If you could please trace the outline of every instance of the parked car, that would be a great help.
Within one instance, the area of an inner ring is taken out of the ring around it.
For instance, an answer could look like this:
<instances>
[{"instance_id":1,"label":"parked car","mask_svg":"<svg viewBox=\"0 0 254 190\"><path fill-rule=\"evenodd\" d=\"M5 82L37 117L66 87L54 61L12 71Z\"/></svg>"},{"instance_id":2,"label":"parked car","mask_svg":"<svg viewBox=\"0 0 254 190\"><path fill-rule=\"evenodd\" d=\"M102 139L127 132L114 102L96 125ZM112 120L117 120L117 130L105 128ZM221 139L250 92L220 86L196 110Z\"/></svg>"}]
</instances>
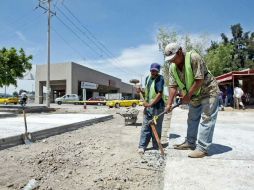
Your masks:
<instances>
[{"instance_id":1,"label":"parked car","mask_svg":"<svg viewBox=\"0 0 254 190\"><path fill-rule=\"evenodd\" d=\"M79 96L76 94L67 94L61 97L59 97L55 99L55 103L58 103L56 104L61 105L63 103L69 103L67 102L71 103L71 102L75 103L75 101L79 101Z\"/></svg>"},{"instance_id":2,"label":"parked car","mask_svg":"<svg viewBox=\"0 0 254 190\"><path fill-rule=\"evenodd\" d=\"M2 95L0 97L0 104L7 104L5 105L10 104L15 104L16 105L19 101L18 97L14 97L8 94L6 96Z\"/></svg>"},{"instance_id":3,"label":"parked car","mask_svg":"<svg viewBox=\"0 0 254 190\"><path fill-rule=\"evenodd\" d=\"M106 100L104 96L96 96L98 97L93 97L87 100L86 104L89 105L106 105Z\"/></svg>"},{"instance_id":4,"label":"parked car","mask_svg":"<svg viewBox=\"0 0 254 190\"><path fill-rule=\"evenodd\" d=\"M138 103L141 101L137 100L110 100L112 101L107 101L106 105L110 107L110 108L115 107L117 108L122 107L130 107L130 106L135 107L140 104Z\"/></svg>"}]
</instances>

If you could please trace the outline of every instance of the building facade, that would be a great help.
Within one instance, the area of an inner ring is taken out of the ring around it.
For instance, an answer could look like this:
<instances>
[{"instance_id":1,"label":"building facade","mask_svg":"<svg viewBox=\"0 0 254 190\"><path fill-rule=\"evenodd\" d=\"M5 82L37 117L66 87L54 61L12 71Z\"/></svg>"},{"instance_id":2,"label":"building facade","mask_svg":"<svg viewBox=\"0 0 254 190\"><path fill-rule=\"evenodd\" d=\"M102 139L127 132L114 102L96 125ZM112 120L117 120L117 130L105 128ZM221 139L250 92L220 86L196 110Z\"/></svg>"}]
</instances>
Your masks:
<instances>
[{"instance_id":1,"label":"building facade","mask_svg":"<svg viewBox=\"0 0 254 190\"><path fill-rule=\"evenodd\" d=\"M92 97L103 96L107 93L122 93L122 96L126 96L131 97L134 93L134 88L132 85L122 82L121 79L109 75L75 63L73 62L67 62L69 63L51 64L50 67L50 98L53 103L55 98L62 96L66 94L75 94L80 95L81 99L86 100ZM46 86L47 70L47 64L43 65L37 65L36 70L35 93L35 102L41 104L45 98L45 92L43 92Z\"/></svg>"}]
</instances>

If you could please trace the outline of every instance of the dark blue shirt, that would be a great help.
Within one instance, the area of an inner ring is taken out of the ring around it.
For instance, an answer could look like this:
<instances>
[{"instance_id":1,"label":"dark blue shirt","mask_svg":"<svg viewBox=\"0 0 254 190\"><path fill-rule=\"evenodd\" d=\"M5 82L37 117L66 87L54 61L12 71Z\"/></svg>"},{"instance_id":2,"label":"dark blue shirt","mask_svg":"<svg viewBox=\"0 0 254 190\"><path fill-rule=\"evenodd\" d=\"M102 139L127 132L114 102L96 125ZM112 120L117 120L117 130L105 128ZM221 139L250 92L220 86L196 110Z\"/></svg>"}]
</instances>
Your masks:
<instances>
[{"instance_id":1,"label":"dark blue shirt","mask_svg":"<svg viewBox=\"0 0 254 190\"><path fill-rule=\"evenodd\" d=\"M149 92L152 82L155 80L155 92L158 93L163 93L164 85L164 79L162 75L160 75L154 79L151 76L149 81L148 82L149 76L147 76L145 82L145 87L147 84L148 92ZM157 109L158 109L165 106L164 100L161 98L156 104L151 107L153 107Z\"/></svg>"}]
</instances>

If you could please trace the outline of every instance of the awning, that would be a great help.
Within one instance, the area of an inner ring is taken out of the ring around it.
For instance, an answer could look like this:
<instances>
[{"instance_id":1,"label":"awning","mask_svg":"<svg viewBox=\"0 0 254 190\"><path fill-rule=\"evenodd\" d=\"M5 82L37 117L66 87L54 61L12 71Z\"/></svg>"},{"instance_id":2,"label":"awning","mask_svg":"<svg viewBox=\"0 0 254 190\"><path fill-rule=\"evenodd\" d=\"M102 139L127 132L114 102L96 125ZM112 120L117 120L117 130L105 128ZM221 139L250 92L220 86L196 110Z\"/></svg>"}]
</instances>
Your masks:
<instances>
[{"instance_id":1,"label":"awning","mask_svg":"<svg viewBox=\"0 0 254 190\"><path fill-rule=\"evenodd\" d=\"M216 77L217 82L219 83L223 82L230 81L234 78L233 77L249 76L254 75L254 69L250 70L251 69L245 69L247 70L238 71L234 71L221 75Z\"/></svg>"}]
</instances>

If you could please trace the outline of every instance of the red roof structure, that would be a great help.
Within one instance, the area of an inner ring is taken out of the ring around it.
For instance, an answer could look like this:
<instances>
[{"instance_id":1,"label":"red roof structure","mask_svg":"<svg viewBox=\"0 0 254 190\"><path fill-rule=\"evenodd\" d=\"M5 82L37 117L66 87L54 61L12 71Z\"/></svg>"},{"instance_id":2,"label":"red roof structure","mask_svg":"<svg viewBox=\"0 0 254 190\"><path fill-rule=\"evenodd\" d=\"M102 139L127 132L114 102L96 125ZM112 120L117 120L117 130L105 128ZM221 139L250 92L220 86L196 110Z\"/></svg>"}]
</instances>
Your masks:
<instances>
[{"instance_id":1,"label":"red roof structure","mask_svg":"<svg viewBox=\"0 0 254 190\"><path fill-rule=\"evenodd\" d=\"M221 75L216 77L216 79L218 82L219 83L229 82L233 80L233 81L237 79L239 79L240 80L245 78L249 76L254 76L254 69L245 69L247 70L238 71L234 71Z\"/></svg>"}]
</instances>

